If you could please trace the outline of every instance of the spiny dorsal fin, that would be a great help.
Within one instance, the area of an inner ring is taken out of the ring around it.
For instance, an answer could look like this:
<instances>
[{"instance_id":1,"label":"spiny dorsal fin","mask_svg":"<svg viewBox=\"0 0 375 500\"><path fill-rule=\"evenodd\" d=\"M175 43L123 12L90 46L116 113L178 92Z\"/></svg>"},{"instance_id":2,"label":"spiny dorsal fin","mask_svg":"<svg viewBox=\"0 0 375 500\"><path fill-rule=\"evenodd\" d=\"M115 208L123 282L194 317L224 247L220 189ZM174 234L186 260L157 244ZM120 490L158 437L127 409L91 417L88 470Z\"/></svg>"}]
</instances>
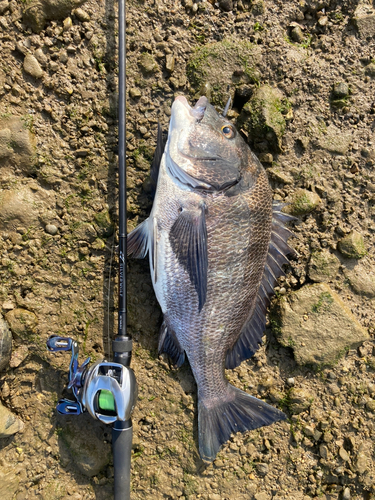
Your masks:
<instances>
[{"instance_id":1,"label":"spiny dorsal fin","mask_svg":"<svg viewBox=\"0 0 375 500\"><path fill-rule=\"evenodd\" d=\"M155 193L157 184L161 160L164 152L165 144L166 143L163 138L163 132L160 124L158 121L157 138L157 142L151 167L150 172L150 176L152 183L153 190Z\"/></svg>"},{"instance_id":2,"label":"spiny dorsal fin","mask_svg":"<svg viewBox=\"0 0 375 500\"><path fill-rule=\"evenodd\" d=\"M205 205L202 204L195 209L183 209L171 228L169 239L173 250L180 264L185 268L189 275L191 282L197 291L199 303L199 310L200 312L206 300L207 288L207 273L208 263L207 240L207 232L205 218Z\"/></svg>"},{"instance_id":3,"label":"spiny dorsal fin","mask_svg":"<svg viewBox=\"0 0 375 500\"><path fill-rule=\"evenodd\" d=\"M274 294L274 288L279 277L285 274L281 266L289 262L287 255L296 255L296 252L287 244L288 238L294 234L282 224L296 219L295 218L281 212L283 205L274 202L273 211L271 237L269 248L262 279L258 291L258 295L254 311L243 327L241 334L235 345L227 352L226 361L226 368L235 368L243 361L250 358L258 349L261 342L266 322L266 310L269 305L271 296Z\"/></svg>"}]
</instances>

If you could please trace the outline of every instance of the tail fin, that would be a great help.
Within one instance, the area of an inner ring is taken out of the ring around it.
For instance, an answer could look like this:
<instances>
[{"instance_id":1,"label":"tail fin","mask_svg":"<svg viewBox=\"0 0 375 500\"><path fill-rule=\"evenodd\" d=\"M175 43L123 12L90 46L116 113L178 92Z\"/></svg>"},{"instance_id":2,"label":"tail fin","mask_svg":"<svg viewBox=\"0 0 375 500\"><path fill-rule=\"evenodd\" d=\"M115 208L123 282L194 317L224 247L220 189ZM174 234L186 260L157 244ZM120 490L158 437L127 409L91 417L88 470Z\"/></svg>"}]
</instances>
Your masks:
<instances>
[{"instance_id":1,"label":"tail fin","mask_svg":"<svg viewBox=\"0 0 375 500\"><path fill-rule=\"evenodd\" d=\"M198 402L198 421L199 451L202 459L206 461L213 461L221 446L230 438L231 434L251 430L274 423L274 422L286 419L286 415L281 411L254 397L228 384L228 391L224 399L214 406L209 405L205 405L204 400Z\"/></svg>"}]
</instances>

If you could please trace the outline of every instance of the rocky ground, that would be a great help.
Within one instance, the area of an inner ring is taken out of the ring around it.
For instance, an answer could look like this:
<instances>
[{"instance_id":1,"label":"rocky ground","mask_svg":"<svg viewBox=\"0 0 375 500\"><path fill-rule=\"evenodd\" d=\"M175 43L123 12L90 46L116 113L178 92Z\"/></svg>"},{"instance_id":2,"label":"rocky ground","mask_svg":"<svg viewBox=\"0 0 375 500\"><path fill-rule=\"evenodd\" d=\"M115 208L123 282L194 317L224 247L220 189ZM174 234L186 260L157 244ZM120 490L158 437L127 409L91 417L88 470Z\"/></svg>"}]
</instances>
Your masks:
<instances>
[{"instance_id":1,"label":"rocky ground","mask_svg":"<svg viewBox=\"0 0 375 500\"><path fill-rule=\"evenodd\" d=\"M229 113L268 172L275 199L289 202L285 209L296 216L291 243L298 253L277 289L263 345L252 359L226 374L232 383L286 411L289 421L232 437L211 466L201 462L197 450L196 387L188 365L176 371L157 357L157 336L162 317L152 290L147 261L129 261L129 328L136 342L132 362L139 385L139 399L134 415L132 499L246 500L375 499L374 415L375 411L374 311L375 299L375 4L369 0L284 0L155 1L127 2L127 110L129 230L146 217L152 204L149 175L158 120L166 131L173 97L183 93L191 102L205 93L220 110L230 93L234 104ZM0 250L0 336L0 496L3 500L112 499L113 475L109 430L88 417L58 417L54 408L66 382L69 354L48 354L45 341L51 333L75 337L80 343L81 359L105 357L116 322L117 100L117 5L111 1L0 1Z\"/></svg>"}]
</instances>

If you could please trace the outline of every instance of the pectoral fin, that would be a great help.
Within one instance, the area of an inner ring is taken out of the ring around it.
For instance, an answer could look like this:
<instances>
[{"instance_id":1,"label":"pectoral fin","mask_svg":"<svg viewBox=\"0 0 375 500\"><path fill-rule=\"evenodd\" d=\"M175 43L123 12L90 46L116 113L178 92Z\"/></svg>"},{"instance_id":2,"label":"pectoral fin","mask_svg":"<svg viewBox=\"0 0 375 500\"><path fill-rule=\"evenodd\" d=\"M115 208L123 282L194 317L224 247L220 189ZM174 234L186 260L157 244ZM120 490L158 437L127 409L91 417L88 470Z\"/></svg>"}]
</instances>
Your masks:
<instances>
[{"instance_id":1,"label":"pectoral fin","mask_svg":"<svg viewBox=\"0 0 375 500\"><path fill-rule=\"evenodd\" d=\"M180 264L185 268L189 275L191 282L197 291L199 303L199 310L200 312L206 300L207 290L207 273L208 265L207 242L207 233L205 217L205 205L203 204L195 209L183 209L173 225L169 235L169 239L173 250Z\"/></svg>"},{"instance_id":2,"label":"pectoral fin","mask_svg":"<svg viewBox=\"0 0 375 500\"><path fill-rule=\"evenodd\" d=\"M143 258L146 256L148 249L148 240L149 236L148 229L148 219L144 221L132 231L127 235L127 255L136 258Z\"/></svg>"}]
</instances>

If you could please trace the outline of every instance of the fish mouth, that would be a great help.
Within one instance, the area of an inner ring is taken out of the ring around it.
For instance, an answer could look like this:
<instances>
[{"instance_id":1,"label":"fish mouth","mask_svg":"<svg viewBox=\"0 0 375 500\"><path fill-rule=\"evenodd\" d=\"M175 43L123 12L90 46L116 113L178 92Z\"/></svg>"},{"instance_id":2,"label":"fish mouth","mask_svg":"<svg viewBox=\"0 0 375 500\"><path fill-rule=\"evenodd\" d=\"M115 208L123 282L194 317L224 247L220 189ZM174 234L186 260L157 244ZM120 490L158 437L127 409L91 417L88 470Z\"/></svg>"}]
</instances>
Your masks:
<instances>
[{"instance_id":1,"label":"fish mouth","mask_svg":"<svg viewBox=\"0 0 375 500\"><path fill-rule=\"evenodd\" d=\"M189 104L187 100L184 96L177 96L172 106L172 116L174 116L174 112L177 115L182 114L187 111L192 118L198 122L202 120L207 107L208 101L207 97L201 96L193 108ZM180 110L175 108L181 108Z\"/></svg>"},{"instance_id":2,"label":"fish mouth","mask_svg":"<svg viewBox=\"0 0 375 500\"><path fill-rule=\"evenodd\" d=\"M205 136L202 144L196 144L192 138L195 134L194 129L200 126L209 105L207 97L202 95L192 108L184 96L178 96L173 103L171 113L168 140L166 147L166 165L170 175L187 189L193 189L210 192L221 192L226 190L238 183L241 177L237 170L229 179L224 177L229 173L233 174L231 165L228 166L228 160L221 155L219 151L207 148L209 139Z\"/></svg>"}]
</instances>

